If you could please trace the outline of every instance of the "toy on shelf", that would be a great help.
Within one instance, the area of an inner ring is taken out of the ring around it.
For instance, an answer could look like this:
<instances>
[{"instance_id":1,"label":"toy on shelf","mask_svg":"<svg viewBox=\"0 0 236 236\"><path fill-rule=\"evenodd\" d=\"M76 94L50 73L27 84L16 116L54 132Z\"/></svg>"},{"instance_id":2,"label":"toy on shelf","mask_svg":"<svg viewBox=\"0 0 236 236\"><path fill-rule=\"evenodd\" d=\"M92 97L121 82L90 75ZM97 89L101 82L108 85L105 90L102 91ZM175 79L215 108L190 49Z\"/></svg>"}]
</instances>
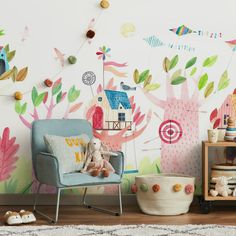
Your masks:
<instances>
[{"instance_id":1,"label":"toy on shelf","mask_svg":"<svg viewBox=\"0 0 236 236\"><path fill-rule=\"evenodd\" d=\"M235 120L233 117L229 117L227 121L227 126L226 130L225 137L224 136L225 141L234 141L236 137L236 133Z\"/></svg>"},{"instance_id":2,"label":"toy on shelf","mask_svg":"<svg viewBox=\"0 0 236 236\"><path fill-rule=\"evenodd\" d=\"M213 189L210 190L210 194L214 197L218 196L219 195L224 196L222 197L227 197L227 196L232 194L232 190L230 189L228 185L228 181L232 179L232 177L231 177L219 176L221 177L213 178L212 177L212 182L215 182L216 183L215 188L215 190Z\"/></svg>"}]
</instances>

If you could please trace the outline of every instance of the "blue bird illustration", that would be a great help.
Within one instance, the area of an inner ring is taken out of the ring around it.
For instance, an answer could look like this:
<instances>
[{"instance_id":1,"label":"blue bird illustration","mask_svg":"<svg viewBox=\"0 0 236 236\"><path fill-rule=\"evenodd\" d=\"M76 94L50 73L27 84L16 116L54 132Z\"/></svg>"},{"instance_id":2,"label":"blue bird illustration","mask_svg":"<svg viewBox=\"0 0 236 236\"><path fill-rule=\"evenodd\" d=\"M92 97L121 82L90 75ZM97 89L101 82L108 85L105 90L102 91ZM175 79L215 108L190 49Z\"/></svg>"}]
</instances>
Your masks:
<instances>
[{"instance_id":1,"label":"blue bird illustration","mask_svg":"<svg viewBox=\"0 0 236 236\"><path fill-rule=\"evenodd\" d=\"M122 82L120 83L121 89L126 90L124 91L136 90L136 87L131 87L128 85L124 84L124 82Z\"/></svg>"}]
</instances>

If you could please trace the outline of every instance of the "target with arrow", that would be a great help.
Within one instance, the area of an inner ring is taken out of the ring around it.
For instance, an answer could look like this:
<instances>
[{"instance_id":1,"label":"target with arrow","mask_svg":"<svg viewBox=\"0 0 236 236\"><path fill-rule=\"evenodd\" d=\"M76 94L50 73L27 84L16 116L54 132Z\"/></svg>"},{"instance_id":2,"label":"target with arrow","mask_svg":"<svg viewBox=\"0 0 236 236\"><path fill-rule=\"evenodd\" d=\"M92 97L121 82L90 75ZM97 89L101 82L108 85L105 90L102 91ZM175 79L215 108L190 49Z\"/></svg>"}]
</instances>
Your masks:
<instances>
[{"instance_id":1,"label":"target with arrow","mask_svg":"<svg viewBox=\"0 0 236 236\"><path fill-rule=\"evenodd\" d=\"M162 141L168 144L172 144L176 143L181 139L182 135L182 128L180 124L177 121L173 120L164 120L166 121L162 122L159 128L159 135Z\"/></svg>"}]
</instances>

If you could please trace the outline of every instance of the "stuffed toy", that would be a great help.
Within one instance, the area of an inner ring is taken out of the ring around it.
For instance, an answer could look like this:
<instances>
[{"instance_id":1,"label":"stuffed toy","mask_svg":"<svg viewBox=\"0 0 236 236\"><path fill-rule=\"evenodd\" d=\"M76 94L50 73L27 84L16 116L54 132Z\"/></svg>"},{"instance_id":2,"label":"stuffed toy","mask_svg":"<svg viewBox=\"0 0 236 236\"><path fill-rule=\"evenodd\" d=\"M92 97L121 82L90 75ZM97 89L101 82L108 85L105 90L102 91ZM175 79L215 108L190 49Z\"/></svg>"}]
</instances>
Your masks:
<instances>
[{"instance_id":1,"label":"stuffed toy","mask_svg":"<svg viewBox=\"0 0 236 236\"><path fill-rule=\"evenodd\" d=\"M109 162L109 158L111 155L116 156L118 154L105 150L106 148L99 139L95 138L92 138L88 144L86 151L86 161L84 167L81 171L82 173L87 172L91 174L91 175L95 177L99 175L101 172L103 177L108 177L110 173L114 173L115 171L111 164Z\"/></svg>"},{"instance_id":2,"label":"stuffed toy","mask_svg":"<svg viewBox=\"0 0 236 236\"><path fill-rule=\"evenodd\" d=\"M33 213L30 211L21 210L19 213L22 219L22 223L26 223L24 224L36 222L36 219Z\"/></svg>"},{"instance_id":3,"label":"stuffed toy","mask_svg":"<svg viewBox=\"0 0 236 236\"><path fill-rule=\"evenodd\" d=\"M32 223L36 221L36 219L33 213L29 211L21 210L18 214L18 212L7 211L4 216L4 220L6 224L11 225L18 225L23 223L24 224Z\"/></svg>"},{"instance_id":4,"label":"stuffed toy","mask_svg":"<svg viewBox=\"0 0 236 236\"><path fill-rule=\"evenodd\" d=\"M231 194L232 194L232 190L230 188L229 190L228 181L233 178L231 177L219 176L221 177L212 178L212 181L216 183L215 188L215 190L211 189L210 192L211 195L215 197L215 196L220 195L224 197L226 197Z\"/></svg>"}]
</instances>

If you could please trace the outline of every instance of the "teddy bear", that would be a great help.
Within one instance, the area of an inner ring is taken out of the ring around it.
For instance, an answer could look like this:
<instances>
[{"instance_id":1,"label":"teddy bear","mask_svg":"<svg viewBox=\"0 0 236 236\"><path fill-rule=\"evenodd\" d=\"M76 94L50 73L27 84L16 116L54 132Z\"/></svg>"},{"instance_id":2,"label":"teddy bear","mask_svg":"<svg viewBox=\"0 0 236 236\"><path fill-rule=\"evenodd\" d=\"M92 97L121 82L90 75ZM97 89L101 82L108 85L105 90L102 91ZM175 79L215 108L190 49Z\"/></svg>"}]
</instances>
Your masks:
<instances>
[{"instance_id":1,"label":"teddy bear","mask_svg":"<svg viewBox=\"0 0 236 236\"><path fill-rule=\"evenodd\" d=\"M216 183L215 188L215 190L212 189L210 190L210 194L215 197L215 196L220 195L224 197L226 197L231 194L232 194L232 190L230 188L229 190L228 181L233 178L231 177L219 176L221 177L212 178L212 181Z\"/></svg>"},{"instance_id":2,"label":"teddy bear","mask_svg":"<svg viewBox=\"0 0 236 236\"><path fill-rule=\"evenodd\" d=\"M98 176L101 172L103 177L108 177L110 173L114 173L115 171L111 164L109 162L109 158L112 154L112 156L117 156L117 153L112 152L105 150L106 148L98 138L92 138L88 144L85 155L86 157L86 161L84 166L82 170L80 171L83 173L87 172L91 174L91 175L95 177Z\"/></svg>"}]
</instances>

